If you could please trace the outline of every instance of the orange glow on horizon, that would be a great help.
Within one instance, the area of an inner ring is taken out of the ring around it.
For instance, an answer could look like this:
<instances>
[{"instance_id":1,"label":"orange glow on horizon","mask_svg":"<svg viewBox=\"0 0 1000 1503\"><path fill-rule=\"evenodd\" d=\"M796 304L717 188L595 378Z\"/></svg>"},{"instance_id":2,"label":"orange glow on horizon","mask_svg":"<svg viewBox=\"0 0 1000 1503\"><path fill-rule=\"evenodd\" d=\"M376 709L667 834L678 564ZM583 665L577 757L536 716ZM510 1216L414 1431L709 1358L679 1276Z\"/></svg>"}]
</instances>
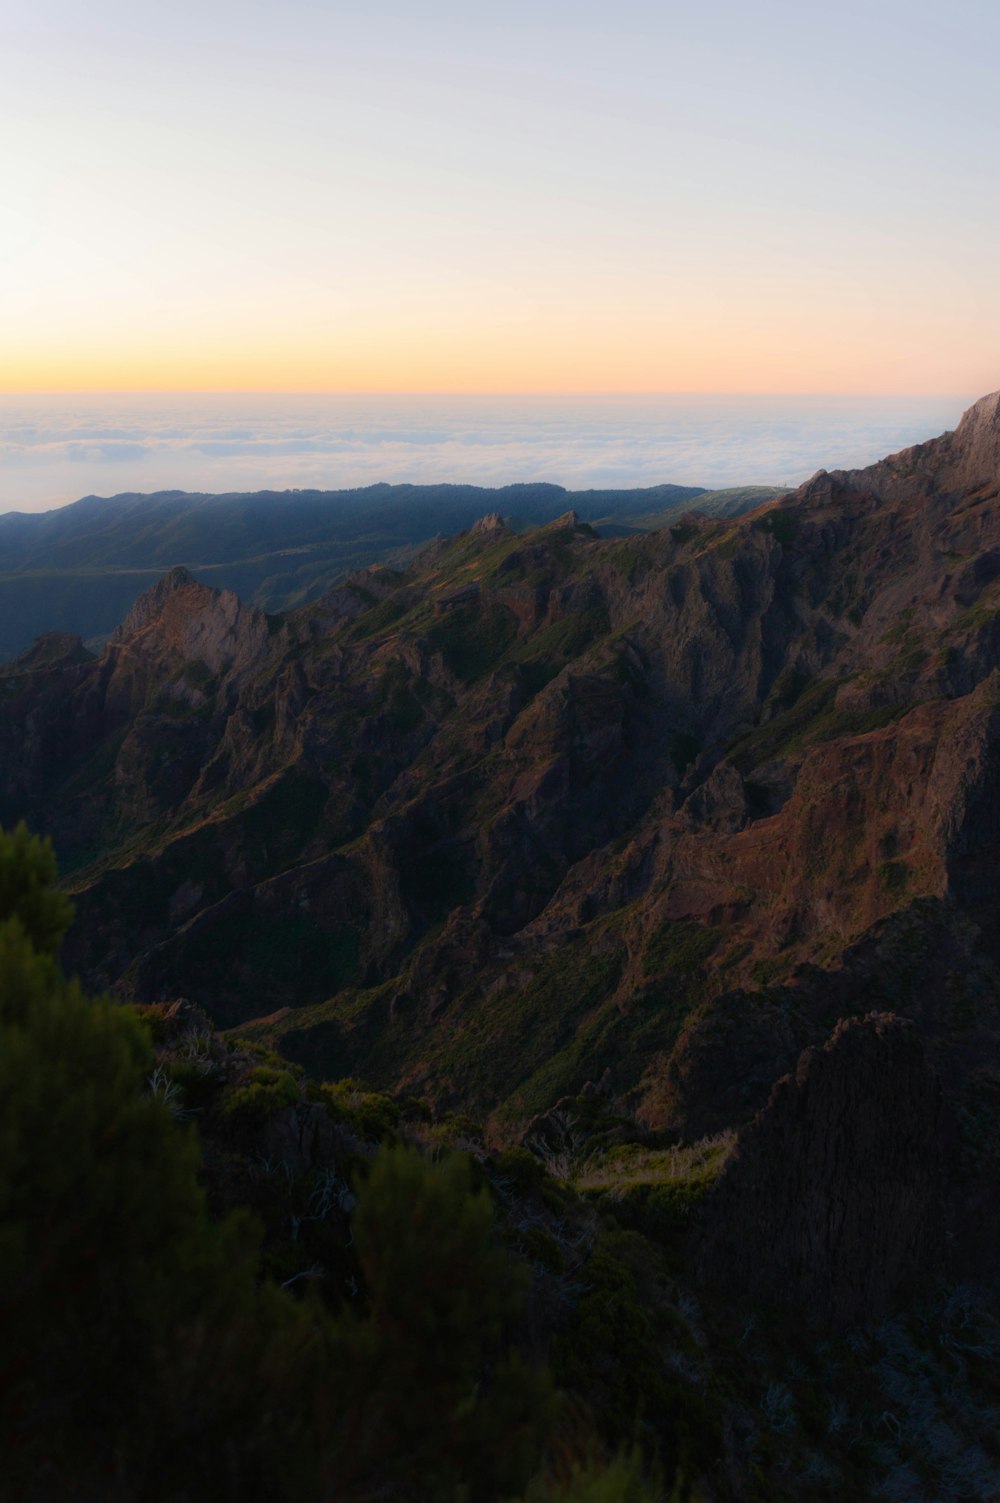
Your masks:
<instances>
[{"instance_id":1,"label":"orange glow on horizon","mask_svg":"<svg viewBox=\"0 0 1000 1503\"><path fill-rule=\"evenodd\" d=\"M318 300L311 309L301 291L273 288L251 307L243 294L217 303L202 297L180 311L165 304L150 314L137 300L113 311L68 309L58 332L25 314L9 332L0 362L0 393L108 392L432 395L650 395L662 393L788 395L919 395L993 389L998 383L996 343L972 306L962 309L947 299L915 305L902 283L898 299L877 308L818 302L812 290L802 286L747 303L736 296L681 297L674 288L602 287L570 282L527 298L506 289L489 298L473 287L456 288L453 296L409 297L399 287L379 301L359 289L355 304Z\"/></svg>"},{"instance_id":2,"label":"orange glow on horizon","mask_svg":"<svg viewBox=\"0 0 1000 1503\"><path fill-rule=\"evenodd\" d=\"M57 284L8 318L0 361L0 392L9 393L103 392L527 395L748 394L930 395L950 391L990 390L997 384L996 334L973 295L961 297L943 284L930 298L904 268L889 292L844 278L844 285L818 285L801 265L787 271L759 258L733 286L694 266L670 275L627 278L570 268L562 278L549 266L513 282L458 268L450 284L443 267L418 279L410 267L387 267L381 280L356 268L352 280L295 282L278 275L261 283L236 268L227 286L220 275L154 296L137 276L117 284L109 267L95 271L89 298L81 300L75 283Z\"/></svg>"},{"instance_id":3,"label":"orange glow on horizon","mask_svg":"<svg viewBox=\"0 0 1000 1503\"><path fill-rule=\"evenodd\" d=\"M980 351L964 351L936 361L931 369L914 361L912 349L881 346L862 354L856 346L816 362L805 351L741 348L701 352L677 351L669 360L654 352L618 349L553 351L478 350L478 358L466 358L460 350L440 351L429 357L419 350L396 350L391 357L359 352L332 357L324 352L259 351L189 355L177 352L111 355L45 358L38 354L0 363L0 392L6 395L107 394L220 394L433 396L547 396L762 395L929 395L957 391L989 391L1000 385L1000 361Z\"/></svg>"}]
</instances>

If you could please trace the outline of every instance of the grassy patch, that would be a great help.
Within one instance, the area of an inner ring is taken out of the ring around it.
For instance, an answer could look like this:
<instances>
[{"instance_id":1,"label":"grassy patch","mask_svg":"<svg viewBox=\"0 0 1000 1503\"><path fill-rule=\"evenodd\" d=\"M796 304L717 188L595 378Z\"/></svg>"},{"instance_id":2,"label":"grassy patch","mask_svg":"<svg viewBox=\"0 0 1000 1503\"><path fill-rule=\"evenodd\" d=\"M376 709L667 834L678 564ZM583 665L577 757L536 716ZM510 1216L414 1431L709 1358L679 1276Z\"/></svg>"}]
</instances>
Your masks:
<instances>
[{"instance_id":1,"label":"grassy patch","mask_svg":"<svg viewBox=\"0 0 1000 1503\"><path fill-rule=\"evenodd\" d=\"M599 606L569 613L566 617L537 631L520 643L511 655L513 661L544 661L561 666L582 654L596 641L610 631L610 621L606 608Z\"/></svg>"},{"instance_id":2,"label":"grassy patch","mask_svg":"<svg viewBox=\"0 0 1000 1503\"><path fill-rule=\"evenodd\" d=\"M834 680L820 680L803 689L789 709L749 733L732 746L731 755L734 764L743 775L766 762L795 754L810 746L842 736L866 734L901 718L912 707L908 705L887 705L868 710L839 710L834 706L838 685Z\"/></svg>"},{"instance_id":3,"label":"grassy patch","mask_svg":"<svg viewBox=\"0 0 1000 1503\"><path fill-rule=\"evenodd\" d=\"M664 1149L652 1149L635 1143L612 1146L585 1164L572 1181L577 1190L624 1189L634 1185L706 1187L716 1179L730 1156L736 1144L736 1132L727 1131L688 1145L678 1145Z\"/></svg>"},{"instance_id":4,"label":"grassy patch","mask_svg":"<svg viewBox=\"0 0 1000 1503\"><path fill-rule=\"evenodd\" d=\"M365 640L382 632L396 623L406 614L410 606L410 601L405 592L399 591L387 597L370 609L362 613L353 634L357 641Z\"/></svg>"},{"instance_id":5,"label":"grassy patch","mask_svg":"<svg viewBox=\"0 0 1000 1503\"><path fill-rule=\"evenodd\" d=\"M714 545L713 550L719 558L726 560L732 559L740 552L744 539L744 534L741 530L737 529L726 534L718 544Z\"/></svg>"},{"instance_id":6,"label":"grassy patch","mask_svg":"<svg viewBox=\"0 0 1000 1503\"><path fill-rule=\"evenodd\" d=\"M585 939L544 960L528 985L492 998L489 1004L470 1011L439 1053L438 1064L462 1081L463 1094L485 1106L506 1099L501 1116L514 1121L548 1108L560 1096L579 1090L585 1079L587 1056L579 1030L590 1013L612 992L620 974L624 951L617 949L594 956Z\"/></svg>"},{"instance_id":7,"label":"grassy patch","mask_svg":"<svg viewBox=\"0 0 1000 1503\"><path fill-rule=\"evenodd\" d=\"M880 644L894 644L901 643L909 633L915 611L915 607L907 607L900 612L895 624L880 637Z\"/></svg>"},{"instance_id":8,"label":"grassy patch","mask_svg":"<svg viewBox=\"0 0 1000 1503\"><path fill-rule=\"evenodd\" d=\"M483 676L493 668L517 636L517 618L503 605L487 603L453 607L432 623L426 634L432 651L439 651L447 669L464 683L471 683Z\"/></svg>"},{"instance_id":9,"label":"grassy patch","mask_svg":"<svg viewBox=\"0 0 1000 1503\"><path fill-rule=\"evenodd\" d=\"M647 977L656 977L667 973L679 979L689 980L700 975L706 960L717 948L721 939L721 933L689 919L663 922L653 933L646 945L643 954L643 971Z\"/></svg>"}]
</instances>

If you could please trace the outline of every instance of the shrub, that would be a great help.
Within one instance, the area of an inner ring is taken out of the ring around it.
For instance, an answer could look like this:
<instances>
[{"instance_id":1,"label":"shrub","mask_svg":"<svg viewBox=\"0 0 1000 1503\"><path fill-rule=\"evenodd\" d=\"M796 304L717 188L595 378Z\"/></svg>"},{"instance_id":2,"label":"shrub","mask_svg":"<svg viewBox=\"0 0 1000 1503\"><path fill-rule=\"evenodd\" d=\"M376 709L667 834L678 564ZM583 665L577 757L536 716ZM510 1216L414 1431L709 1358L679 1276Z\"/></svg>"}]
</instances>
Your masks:
<instances>
[{"instance_id":1,"label":"shrub","mask_svg":"<svg viewBox=\"0 0 1000 1503\"><path fill-rule=\"evenodd\" d=\"M5 1498L108 1497L235 1499L261 1493L279 1500L318 1494L318 1427L310 1426L309 1397L320 1370L323 1340L304 1312L274 1288L257 1286L257 1237L244 1216L212 1224L198 1180L200 1156L194 1136L174 1122L168 1103L144 1089L154 1064L149 1033L135 1012L88 999L61 975L52 953L68 917L68 903L50 887L55 872L50 849L20 829L0 840L0 1434Z\"/></svg>"},{"instance_id":2,"label":"shrub","mask_svg":"<svg viewBox=\"0 0 1000 1503\"><path fill-rule=\"evenodd\" d=\"M323 1084L310 1093L325 1102L329 1114L333 1120L346 1126L363 1138L373 1142L380 1142L393 1135L401 1117L401 1107L393 1098L385 1094L371 1090L361 1082L349 1078L338 1082Z\"/></svg>"},{"instance_id":3,"label":"shrub","mask_svg":"<svg viewBox=\"0 0 1000 1503\"><path fill-rule=\"evenodd\" d=\"M0 923L16 917L34 950L54 955L73 916L73 907L67 896L54 888L57 873L55 857L49 840L31 835L22 820L13 831L0 830Z\"/></svg>"},{"instance_id":4,"label":"shrub","mask_svg":"<svg viewBox=\"0 0 1000 1503\"><path fill-rule=\"evenodd\" d=\"M527 1194L539 1189L546 1177L546 1170L539 1158L522 1146L511 1146L498 1153L495 1161L497 1173L502 1179L509 1180L518 1193Z\"/></svg>"},{"instance_id":5,"label":"shrub","mask_svg":"<svg viewBox=\"0 0 1000 1503\"><path fill-rule=\"evenodd\" d=\"M223 1109L226 1118L232 1125L250 1130L263 1125L287 1107L298 1104L302 1098L302 1092L294 1075L287 1069L278 1070L267 1065L253 1068L247 1082L235 1088L226 1098Z\"/></svg>"},{"instance_id":6,"label":"shrub","mask_svg":"<svg viewBox=\"0 0 1000 1503\"><path fill-rule=\"evenodd\" d=\"M365 1319L342 1323L340 1368L344 1378L338 1433L342 1437L332 1489L335 1496L383 1495L429 1503L452 1503L457 1496L478 1503L521 1490L536 1467L553 1414L554 1399L548 1378L503 1352L505 1329L521 1308L528 1276L495 1241L489 1190L473 1188L473 1168L464 1154L431 1162L412 1149L395 1146L380 1149L360 1186L352 1232L369 1304Z\"/></svg>"}]
</instances>

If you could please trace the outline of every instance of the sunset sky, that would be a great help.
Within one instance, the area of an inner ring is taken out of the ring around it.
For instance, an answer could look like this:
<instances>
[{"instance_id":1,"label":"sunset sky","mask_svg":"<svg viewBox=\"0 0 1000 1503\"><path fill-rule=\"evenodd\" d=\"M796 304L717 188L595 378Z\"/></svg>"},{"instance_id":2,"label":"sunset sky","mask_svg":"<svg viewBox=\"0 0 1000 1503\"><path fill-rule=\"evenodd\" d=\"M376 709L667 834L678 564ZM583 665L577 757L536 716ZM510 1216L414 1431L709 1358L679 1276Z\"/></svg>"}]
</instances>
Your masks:
<instances>
[{"instance_id":1,"label":"sunset sky","mask_svg":"<svg viewBox=\"0 0 1000 1503\"><path fill-rule=\"evenodd\" d=\"M603 0L340 2L336 0L6 0L0 95L0 391L574 392L979 392L1000 386L1000 127L997 106L1000 6L975 1L847 0L826 7L797 0Z\"/></svg>"}]
</instances>

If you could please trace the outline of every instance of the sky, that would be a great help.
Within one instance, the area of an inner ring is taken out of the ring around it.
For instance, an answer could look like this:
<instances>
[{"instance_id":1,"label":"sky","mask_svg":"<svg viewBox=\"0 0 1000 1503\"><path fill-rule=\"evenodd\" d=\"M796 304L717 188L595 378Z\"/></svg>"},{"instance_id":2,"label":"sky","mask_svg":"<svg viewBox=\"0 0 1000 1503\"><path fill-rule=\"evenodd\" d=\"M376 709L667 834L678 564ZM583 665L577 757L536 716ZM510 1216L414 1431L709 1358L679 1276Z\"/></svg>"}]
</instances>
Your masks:
<instances>
[{"instance_id":1,"label":"sky","mask_svg":"<svg viewBox=\"0 0 1000 1503\"><path fill-rule=\"evenodd\" d=\"M506 0L503 5L451 0L239 0L5 0L0 83L0 392L740 393L975 394L1000 386L1000 112L996 109L1000 11L994 0L841 0L835 7L794 0Z\"/></svg>"}]
</instances>

